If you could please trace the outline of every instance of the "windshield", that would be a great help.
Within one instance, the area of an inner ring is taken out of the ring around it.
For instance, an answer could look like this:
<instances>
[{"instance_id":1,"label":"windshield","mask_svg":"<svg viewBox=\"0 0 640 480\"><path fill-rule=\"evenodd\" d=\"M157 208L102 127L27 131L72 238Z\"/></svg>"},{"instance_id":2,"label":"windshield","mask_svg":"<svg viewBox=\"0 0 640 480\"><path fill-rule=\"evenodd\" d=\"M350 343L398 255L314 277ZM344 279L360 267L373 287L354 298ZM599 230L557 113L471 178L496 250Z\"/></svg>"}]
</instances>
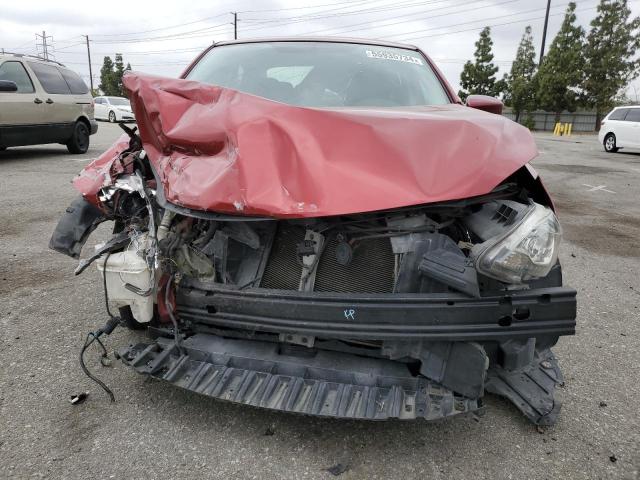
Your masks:
<instances>
[{"instance_id":1,"label":"windshield","mask_svg":"<svg viewBox=\"0 0 640 480\"><path fill-rule=\"evenodd\" d=\"M186 78L233 89L294 105L318 107L351 107L356 106L379 107L437 105L451 103L443 86L423 56L418 52L406 49L357 44L318 42L271 42L227 45L213 48L192 68Z\"/></svg>"},{"instance_id":2,"label":"windshield","mask_svg":"<svg viewBox=\"0 0 640 480\"><path fill-rule=\"evenodd\" d=\"M109 102L111 105L118 106L130 106L130 102L129 100L125 98L115 97L108 97Z\"/></svg>"}]
</instances>

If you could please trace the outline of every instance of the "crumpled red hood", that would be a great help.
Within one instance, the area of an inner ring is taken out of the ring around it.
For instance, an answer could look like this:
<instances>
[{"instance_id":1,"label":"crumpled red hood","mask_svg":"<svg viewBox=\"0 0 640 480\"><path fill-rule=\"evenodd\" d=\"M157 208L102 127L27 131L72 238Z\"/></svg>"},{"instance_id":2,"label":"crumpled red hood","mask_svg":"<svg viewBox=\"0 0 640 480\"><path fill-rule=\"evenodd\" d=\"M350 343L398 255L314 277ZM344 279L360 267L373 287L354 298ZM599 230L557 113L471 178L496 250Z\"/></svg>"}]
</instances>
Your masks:
<instances>
[{"instance_id":1,"label":"crumpled red hood","mask_svg":"<svg viewBox=\"0 0 640 480\"><path fill-rule=\"evenodd\" d=\"M160 179L166 199L175 204L193 209L239 214L279 217L314 217L372 211L469 197L487 193L538 154L534 141L527 129L503 117L458 105L393 108L336 108L328 109L297 107L228 89L187 80L128 74L124 78L146 152ZM122 140L85 168L73 183L88 199L109 182L108 173L118 154L128 144Z\"/></svg>"}]
</instances>

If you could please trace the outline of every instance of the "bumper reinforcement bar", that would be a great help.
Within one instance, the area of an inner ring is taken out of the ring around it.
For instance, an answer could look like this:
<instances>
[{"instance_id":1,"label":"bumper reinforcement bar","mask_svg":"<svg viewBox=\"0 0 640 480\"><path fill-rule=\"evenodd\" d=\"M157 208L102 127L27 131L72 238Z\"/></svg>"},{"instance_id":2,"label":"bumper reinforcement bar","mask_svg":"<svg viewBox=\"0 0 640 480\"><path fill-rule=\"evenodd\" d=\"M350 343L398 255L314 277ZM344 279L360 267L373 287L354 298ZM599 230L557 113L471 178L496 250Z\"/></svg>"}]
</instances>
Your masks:
<instances>
[{"instance_id":1,"label":"bumper reinforcement bar","mask_svg":"<svg viewBox=\"0 0 640 480\"><path fill-rule=\"evenodd\" d=\"M377 295L357 294L311 294L259 289L236 290L192 282L182 286L178 293L178 311L180 318L193 324L213 325L242 330L311 335L325 338L382 340L417 339L436 341L474 341L537 337L545 335L571 335L575 333L576 317L576 291L570 288L556 287L508 292L477 298L456 294L381 294Z\"/></svg>"}]
</instances>

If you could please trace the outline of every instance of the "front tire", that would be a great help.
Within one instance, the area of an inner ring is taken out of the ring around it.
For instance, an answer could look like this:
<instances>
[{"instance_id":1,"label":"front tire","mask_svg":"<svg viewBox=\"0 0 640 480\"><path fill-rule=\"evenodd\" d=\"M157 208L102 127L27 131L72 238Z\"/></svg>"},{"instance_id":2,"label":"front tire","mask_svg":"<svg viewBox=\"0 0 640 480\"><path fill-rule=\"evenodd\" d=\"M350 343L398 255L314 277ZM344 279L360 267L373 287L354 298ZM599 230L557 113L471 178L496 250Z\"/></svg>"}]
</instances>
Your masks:
<instances>
[{"instance_id":1,"label":"front tire","mask_svg":"<svg viewBox=\"0 0 640 480\"><path fill-rule=\"evenodd\" d=\"M110 123L115 123L116 121L116 116L115 112L111 111L110 110L108 118Z\"/></svg>"},{"instance_id":2,"label":"front tire","mask_svg":"<svg viewBox=\"0 0 640 480\"><path fill-rule=\"evenodd\" d=\"M82 121L77 121L74 127L73 134L70 140L66 144L69 152L73 154L82 154L86 153L89 147L90 141L89 139L90 135L89 127Z\"/></svg>"},{"instance_id":3,"label":"front tire","mask_svg":"<svg viewBox=\"0 0 640 480\"><path fill-rule=\"evenodd\" d=\"M614 134L610 133L605 136L603 143L604 149L604 150L609 153L614 153L618 151L618 147L616 145L616 138Z\"/></svg>"}]
</instances>

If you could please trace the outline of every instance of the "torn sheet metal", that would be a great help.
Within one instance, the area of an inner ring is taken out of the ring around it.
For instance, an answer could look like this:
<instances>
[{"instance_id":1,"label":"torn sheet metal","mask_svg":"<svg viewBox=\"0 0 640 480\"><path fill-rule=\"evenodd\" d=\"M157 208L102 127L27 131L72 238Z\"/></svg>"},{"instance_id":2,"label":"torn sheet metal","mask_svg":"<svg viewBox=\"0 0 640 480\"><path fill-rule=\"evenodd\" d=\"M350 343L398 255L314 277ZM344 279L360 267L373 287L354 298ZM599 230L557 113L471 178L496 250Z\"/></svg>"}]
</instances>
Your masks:
<instances>
[{"instance_id":1,"label":"torn sheet metal","mask_svg":"<svg viewBox=\"0 0 640 480\"><path fill-rule=\"evenodd\" d=\"M235 214L280 217L315 217L381 210L412 205L465 198L489 192L503 180L537 155L534 141L527 129L502 117L459 105L389 108L310 108L293 106L228 89L187 80L162 78L139 74L128 74L123 78L139 125L144 148L159 177L166 200L182 207ZM74 182L76 188L88 199L95 202L98 190L113 179L118 167L117 156L127 145L124 138L84 169Z\"/></svg>"}]
</instances>

